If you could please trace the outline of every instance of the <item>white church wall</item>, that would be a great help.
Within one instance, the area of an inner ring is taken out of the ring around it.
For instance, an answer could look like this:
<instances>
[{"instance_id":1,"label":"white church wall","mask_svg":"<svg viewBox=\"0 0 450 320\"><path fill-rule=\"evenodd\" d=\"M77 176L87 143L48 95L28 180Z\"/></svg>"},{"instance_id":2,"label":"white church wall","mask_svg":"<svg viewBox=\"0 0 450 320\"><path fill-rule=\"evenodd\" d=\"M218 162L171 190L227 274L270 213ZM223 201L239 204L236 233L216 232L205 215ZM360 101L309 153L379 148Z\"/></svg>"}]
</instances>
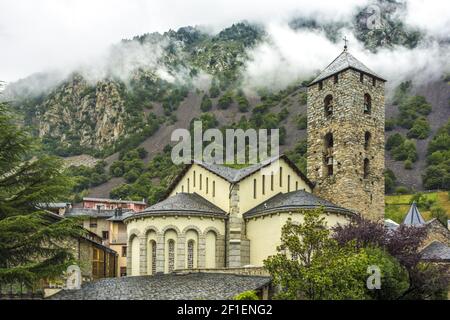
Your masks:
<instances>
[{"instance_id":1,"label":"white church wall","mask_svg":"<svg viewBox=\"0 0 450 320\"><path fill-rule=\"evenodd\" d=\"M228 212L230 204L228 192L230 185L227 181L215 174L205 169L197 164L193 164L171 193L170 196L183 192L188 193L196 193L198 194L226 212Z\"/></svg>"},{"instance_id":2,"label":"white church wall","mask_svg":"<svg viewBox=\"0 0 450 320\"><path fill-rule=\"evenodd\" d=\"M272 197L281 192L285 193L289 191L304 190L311 193L311 188L306 183L283 159L275 161L273 165L275 171L273 179L273 189L272 191L271 175L265 175L265 179L260 171L242 180L239 184L239 208L240 214L242 214L253 208ZM254 196L254 181L256 178L256 199ZM263 192L263 181L264 183L264 195ZM281 175L281 186L280 183L280 173Z\"/></svg>"},{"instance_id":3,"label":"white church wall","mask_svg":"<svg viewBox=\"0 0 450 320\"><path fill-rule=\"evenodd\" d=\"M256 266L263 266L263 260L272 255L277 253L276 249L281 243L281 231L286 222L290 217L294 222L303 223L303 213L290 213L286 212L252 218L248 219L246 225L247 237L250 241L250 264ZM338 223L345 224L349 221L347 216L335 214L327 214L325 215L328 227L332 227Z\"/></svg>"}]
</instances>

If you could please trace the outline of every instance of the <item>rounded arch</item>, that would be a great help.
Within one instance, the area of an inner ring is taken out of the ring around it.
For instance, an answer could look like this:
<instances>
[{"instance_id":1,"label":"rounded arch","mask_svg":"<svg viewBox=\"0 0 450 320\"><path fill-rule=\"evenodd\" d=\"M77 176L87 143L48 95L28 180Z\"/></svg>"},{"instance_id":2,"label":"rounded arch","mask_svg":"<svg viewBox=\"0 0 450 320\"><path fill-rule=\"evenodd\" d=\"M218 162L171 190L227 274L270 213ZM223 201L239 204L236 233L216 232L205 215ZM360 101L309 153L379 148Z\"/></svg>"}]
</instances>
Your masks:
<instances>
[{"instance_id":1,"label":"rounded arch","mask_svg":"<svg viewBox=\"0 0 450 320\"><path fill-rule=\"evenodd\" d=\"M215 233L217 237L218 236L222 235L221 234L220 231L215 227L212 226L208 227L204 230L204 235L205 235L209 232L211 231Z\"/></svg>"},{"instance_id":2,"label":"rounded arch","mask_svg":"<svg viewBox=\"0 0 450 320\"><path fill-rule=\"evenodd\" d=\"M205 267L208 268L216 268L217 264L216 265L217 257L217 239L219 234L217 229L215 228L208 228L205 232Z\"/></svg>"},{"instance_id":3,"label":"rounded arch","mask_svg":"<svg viewBox=\"0 0 450 320\"><path fill-rule=\"evenodd\" d=\"M156 226L150 225L152 226L148 226L144 229L143 233L146 237L150 232L155 232L157 234L159 233L158 228Z\"/></svg>"},{"instance_id":4,"label":"rounded arch","mask_svg":"<svg viewBox=\"0 0 450 320\"><path fill-rule=\"evenodd\" d=\"M324 99L324 110L325 116L331 116L333 113L334 105L333 101L334 99L332 94L328 94Z\"/></svg>"},{"instance_id":5,"label":"rounded arch","mask_svg":"<svg viewBox=\"0 0 450 320\"><path fill-rule=\"evenodd\" d=\"M129 237L128 242L128 250L127 248L130 265L130 272L131 276L138 276L140 273L140 241L139 236L140 232L137 230L132 230Z\"/></svg>"},{"instance_id":6,"label":"rounded arch","mask_svg":"<svg viewBox=\"0 0 450 320\"><path fill-rule=\"evenodd\" d=\"M138 237L142 234L141 233L138 229L134 228L135 229L131 229L128 234L128 241L129 241L134 237Z\"/></svg>"},{"instance_id":7,"label":"rounded arch","mask_svg":"<svg viewBox=\"0 0 450 320\"><path fill-rule=\"evenodd\" d=\"M168 225L164 227L161 231L162 234L164 234L169 230L174 230L177 234L178 235L182 234L181 233L180 230L177 226L173 225Z\"/></svg>"},{"instance_id":8,"label":"rounded arch","mask_svg":"<svg viewBox=\"0 0 450 320\"><path fill-rule=\"evenodd\" d=\"M195 230L199 236L203 235L202 231L201 230L201 229L194 225L188 225L190 226L186 226L183 230L181 234L183 235L187 235L185 234L190 230Z\"/></svg>"},{"instance_id":9,"label":"rounded arch","mask_svg":"<svg viewBox=\"0 0 450 320\"><path fill-rule=\"evenodd\" d=\"M364 114L371 114L372 102L372 98L370 94L369 93L365 93L364 96Z\"/></svg>"}]
</instances>

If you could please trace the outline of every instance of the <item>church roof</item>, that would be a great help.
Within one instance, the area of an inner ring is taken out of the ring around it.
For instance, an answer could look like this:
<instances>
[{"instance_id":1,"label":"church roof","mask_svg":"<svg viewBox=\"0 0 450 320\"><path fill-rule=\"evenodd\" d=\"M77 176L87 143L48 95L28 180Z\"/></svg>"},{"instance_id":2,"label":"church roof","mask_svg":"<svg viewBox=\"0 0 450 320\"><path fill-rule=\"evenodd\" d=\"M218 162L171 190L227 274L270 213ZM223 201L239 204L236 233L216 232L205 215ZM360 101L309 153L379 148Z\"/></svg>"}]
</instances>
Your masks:
<instances>
[{"instance_id":1,"label":"church roof","mask_svg":"<svg viewBox=\"0 0 450 320\"><path fill-rule=\"evenodd\" d=\"M383 81L386 81L374 72L357 59L346 50L344 50L341 54L322 71L309 85L310 86L335 74L350 68L354 69L373 76Z\"/></svg>"},{"instance_id":2,"label":"church roof","mask_svg":"<svg viewBox=\"0 0 450 320\"><path fill-rule=\"evenodd\" d=\"M154 275L111 278L105 278L90 282L83 283L80 290L62 290L48 298L50 300L198 300L231 299L236 295L245 291L252 290L258 290L270 284L271 278L267 276L237 275L237 274L218 273L158 274Z\"/></svg>"},{"instance_id":3,"label":"church roof","mask_svg":"<svg viewBox=\"0 0 450 320\"><path fill-rule=\"evenodd\" d=\"M226 217L226 213L224 211L196 193L177 193L177 194L153 205L140 212L125 218L125 220L129 218L137 218L154 215L198 215L205 216Z\"/></svg>"},{"instance_id":4,"label":"church roof","mask_svg":"<svg viewBox=\"0 0 450 320\"><path fill-rule=\"evenodd\" d=\"M166 193L166 197L169 195L192 165L192 164L196 164L213 173L221 177L230 183L234 184L240 181L261 169L269 165L278 159L282 159L304 180L308 186L312 187L313 189L314 185L298 168L286 155L282 154L282 155L273 157L267 160L241 169L237 169L222 165L213 164L195 160L193 163L186 165L182 171L172 183L169 187Z\"/></svg>"},{"instance_id":5,"label":"church roof","mask_svg":"<svg viewBox=\"0 0 450 320\"><path fill-rule=\"evenodd\" d=\"M353 215L354 213L347 209L343 208L303 190L299 190L287 193L279 193L271 198L245 213L244 216L246 218L283 211L287 211L299 209L312 209L320 207L324 207L326 211L331 211L340 213Z\"/></svg>"},{"instance_id":6,"label":"church roof","mask_svg":"<svg viewBox=\"0 0 450 320\"><path fill-rule=\"evenodd\" d=\"M413 202L403 222L403 224L413 226L418 226L426 224L424 219L418 210L416 202Z\"/></svg>"},{"instance_id":7,"label":"church roof","mask_svg":"<svg viewBox=\"0 0 450 320\"><path fill-rule=\"evenodd\" d=\"M433 241L428 245L421 251L422 257L423 260L438 261L450 261L450 247L438 241Z\"/></svg>"}]
</instances>

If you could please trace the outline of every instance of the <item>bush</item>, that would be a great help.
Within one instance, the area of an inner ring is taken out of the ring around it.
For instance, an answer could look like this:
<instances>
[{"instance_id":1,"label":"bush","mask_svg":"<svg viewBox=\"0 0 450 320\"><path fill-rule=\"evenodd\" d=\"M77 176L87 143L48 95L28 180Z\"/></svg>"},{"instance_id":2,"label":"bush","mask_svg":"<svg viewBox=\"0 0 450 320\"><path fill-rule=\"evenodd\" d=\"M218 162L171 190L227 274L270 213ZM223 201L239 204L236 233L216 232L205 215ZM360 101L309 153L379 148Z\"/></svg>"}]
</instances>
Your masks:
<instances>
[{"instance_id":1,"label":"bush","mask_svg":"<svg viewBox=\"0 0 450 320\"><path fill-rule=\"evenodd\" d=\"M218 101L218 105L220 109L226 109L231 105L233 101L232 94L230 91L228 91L221 96Z\"/></svg>"},{"instance_id":2,"label":"bush","mask_svg":"<svg viewBox=\"0 0 450 320\"><path fill-rule=\"evenodd\" d=\"M386 131L390 131L394 129L396 126L396 120L392 118L391 119L387 119L385 122L385 129Z\"/></svg>"},{"instance_id":3,"label":"bush","mask_svg":"<svg viewBox=\"0 0 450 320\"><path fill-rule=\"evenodd\" d=\"M148 154L147 150L144 149L146 148L140 147L136 149L138 153L138 155L140 159L144 159Z\"/></svg>"},{"instance_id":4,"label":"bush","mask_svg":"<svg viewBox=\"0 0 450 320\"><path fill-rule=\"evenodd\" d=\"M256 293L255 291L249 290L250 291L245 291L233 297L233 300L259 300L259 298Z\"/></svg>"},{"instance_id":5,"label":"bush","mask_svg":"<svg viewBox=\"0 0 450 320\"><path fill-rule=\"evenodd\" d=\"M123 161L119 160L115 160L110 167L110 174L116 177L119 177L123 175L124 173L124 165Z\"/></svg>"},{"instance_id":6,"label":"bush","mask_svg":"<svg viewBox=\"0 0 450 320\"><path fill-rule=\"evenodd\" d=\"M300 105L306 105L307 103L307 96L306 92L303 92L299 94L299 99L298 101Z\"/></svg>"},{"instance_id":7,"label":"bush","mask_svg":"<svg viewBox=\"0 0 450 320\"><path fill-rule=\"evenodd\" d=\"M407 136L408 138L425 139L428 137L431 130L428 121L423 117L422 117L415 120L411 129L408 131Z\"/></svg>"},{"instance_id":8,"label":"bush","mask_svg":"<svg viewBox=\"0 0 450 320\"><path fill-rule=\"evenodd\" d=\"M201 106L201 111L204 112L211 110L212 106L212 102L210 98L206 95L204 95L202 99Z\"/></svg>"},{"instance_id":9,"label":"bush","mask_svg":"<svg viewBox=\"0 0 450 320\"><path fill-rule=\"evenodd\" d=\"M131 169L131 170L125 173L124 176L125 180L130 183L131 183L135 182L138 178L140 174L136 169Z\"/></svg>"},{"instance_id":10,"label":"bush","mask_svg":"<svg viewBox=\"0 0 450 320\"><path fill-rule=\"evenodd\" d=\"M398 194L408 194L410 192L408 188L404 186L399 186L395 188L395 193Z\"/></svg>"},{"instance_id":11,"label":"bush","mask_svg":"<svg viewBox=\"0 0 450 320\"><path fill-rule=\"evenodd\" d=\"M386 147L385 145L386 150L390 150L400 145L404 142L405 138L399 133L392 134L394 135L389 136L386 142Z\"/></svg>"},{"instance_id":12,"label":"bush","mask_svg":"<svg viewBox=\"0 0 450 320\"><path fill-rule=\"evenodd\" d=\"M212 98L217 98L220 94L220 89L217 84L216 81L213 80L213 81L210 88L209 92L209 96Z\"/></svg>"},{"instance_id":13,"label":"bush","mask_svg":"<svg viewBox=\"0 0 450 320\"><path fill-rule=\"evenodd\" d=\"M411 170L412 168L412 161L408 159L404 161L404 168L408 170Z\"/></svg>"},{"instance_id":14,"label":"bush","mask_svg":"<svg viewBox=\"0 0 450 320\"><path fill-rule=\"evenodd\" d=\"M242 90L239 90L236 97L236 100L238 104L238 108L240 112L244 113L248 111L249 109L249 102L246 97Z\"/></svg>"},{"instance_id":15,"label":"bush","mask_svg":"<svg viewBox=\"0 0 450 320\"><path fill-rule=\"evenodd\" d=\"M431 208L431 215L432 217L437 219L446 227L448 227L448 219L449 219L445 210L442 208L438 206L436 206Z\"/></svg>"},{"instance_id":16,"label":"bush","mask_svg":"<svg viewBox=\"0 0 450 320\"><path fill-rule=\"evenodd\" d=\"M394 190L396 183L396 177L393 171L389 169L388 169L384 171L385 183L385 193L392 193Z\"/></svg>"},{"instance_id":17,"label":"bush","mask_svg":"<svg viewBox=\"0 0 450 320\"><path fill-rule=\"evenodd\" d=\"M394 160L398 161L411 160L412 162L416 161L418 157L416 149L416 146L414 142L410 140L405 140L402 144L394 148L391 152L392 156L393 156Z\"/></svg>"},{"instance_id":18,"label":"bush","mask_svg":"<svg viewBox=\"0 0 450 320\"><path fill-rule=\"evenodd\" d=\"M306 129L307 127L307 116L305 115L298 115L296 120L297 128L297 129L302 130Z\"/></svg>"}]
</instances>

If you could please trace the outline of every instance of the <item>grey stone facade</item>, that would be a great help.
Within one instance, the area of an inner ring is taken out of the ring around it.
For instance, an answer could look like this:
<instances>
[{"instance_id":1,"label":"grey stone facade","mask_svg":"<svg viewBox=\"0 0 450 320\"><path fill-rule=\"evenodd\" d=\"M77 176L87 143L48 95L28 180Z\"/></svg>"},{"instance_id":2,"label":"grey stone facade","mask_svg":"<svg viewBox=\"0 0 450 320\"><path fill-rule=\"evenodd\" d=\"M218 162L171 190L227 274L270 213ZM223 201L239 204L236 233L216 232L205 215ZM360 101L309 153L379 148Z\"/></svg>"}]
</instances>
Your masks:
<instances>
[{"instance_id":1,"label":"grey stone facade","mask_svg":"<svg viewBox=\"0 0 450 320\"><path fill-rule=\"evenodd\" d=\"M307 177L316 184L314 190L315 194L338 205L352 210L372 220L381 220L384 215L384 123L385 119L384 80L351 68L348 68L337 72L337 79L333 76L321 80L308 87L308 107L307 122L308 132ZM328 95L332 95L332 115L327 114L325 107L325 100ZM371 96L371 108L370 113L364 113L365 93ZM327 148L325 138L328 133L332 134L332 147ZM329 166L332 162L332 174L329 174ZM366 134L370 135L366 144ZM367 161L366 171L364 165Z\"/></svg>"}]
</instances>

